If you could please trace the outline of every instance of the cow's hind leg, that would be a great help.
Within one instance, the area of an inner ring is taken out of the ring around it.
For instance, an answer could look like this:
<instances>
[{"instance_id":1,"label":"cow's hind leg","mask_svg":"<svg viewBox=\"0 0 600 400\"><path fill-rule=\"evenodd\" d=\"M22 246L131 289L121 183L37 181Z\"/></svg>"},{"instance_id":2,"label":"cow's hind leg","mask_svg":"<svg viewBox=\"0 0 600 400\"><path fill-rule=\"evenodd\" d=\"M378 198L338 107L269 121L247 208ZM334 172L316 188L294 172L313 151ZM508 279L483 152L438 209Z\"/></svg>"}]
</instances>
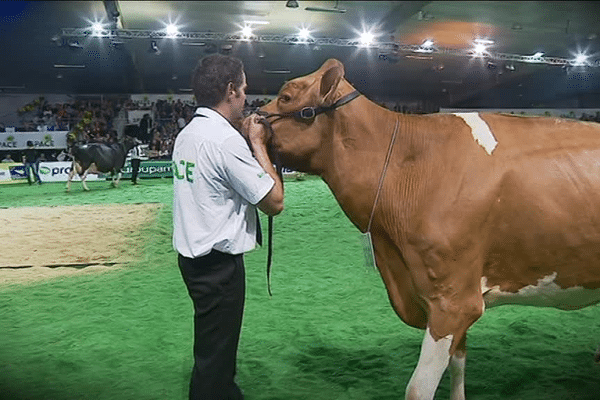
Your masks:
<instances>
[{"instance_id":1,"label":"cow's hind leg","mask_svg":"<svg viewBox=\"0 0 600 400\"><path fill-rule=\"evenodd\" d=\"M119 182L121 179L121 172L120 170L117 174L117 181L115 183L115 187L119 186Z\"/></svg>"},{"instance_id":2,"label":"cow's hind leg","mask_svg":"<svg viewBox=\"0 0 600 400\"><path fill-rule=\"evenodd\" d=\"M114 172L111 173L112 183L113 187L115 187L119 186L119 182L121 179L121 171L117 172L112 171ZM116 175L116 180L115 178Z\"/></svg>"},{"instance_id":3,"label":"cow's hind leg","mask_svg":"<svg viewBox=\"0 0 600 400\"><path fill-rule=\"evenodd\" d=\"M594 359L596 363L600 363L600 345L599 345L595 355Z\"/></svg>"},{"instance_id":4,"label":"cow's hind leg","mask_svg":"<svg viewBox=\"0 0 600 400\"><path fill-rule=\"evenodd\" d=\"M85 191L89 191L90 190L85 181L86 178L88 174L89 170L89 167L88 170L85 171L81 177L81 180L83 188Z\"/></svg>"}]
</instances>

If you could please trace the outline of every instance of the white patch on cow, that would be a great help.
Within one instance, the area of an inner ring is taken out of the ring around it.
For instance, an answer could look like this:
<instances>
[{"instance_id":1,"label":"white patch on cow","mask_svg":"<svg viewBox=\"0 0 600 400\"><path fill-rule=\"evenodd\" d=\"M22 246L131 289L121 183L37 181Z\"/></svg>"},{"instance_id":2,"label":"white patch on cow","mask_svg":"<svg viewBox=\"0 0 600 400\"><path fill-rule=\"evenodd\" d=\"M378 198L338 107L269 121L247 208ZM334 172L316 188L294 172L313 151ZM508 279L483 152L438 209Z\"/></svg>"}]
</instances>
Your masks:
<instances>
[{"instance_id":1,"label":"white patch on cow","mask_svg":"<svg viewBox=\"0 0 600 400\"><path fill-rule=\"evenodd\" d=\"M554 282L558 275L555 271L554 273L538 280L537 285L529 285L522 288L517 293L500 291L499 286L489 287L487 284L487 277L482 277L481 282L482 292L484 301L487 307L493 307L507 304L537 306L540 307L552 307L565 310L569 310L583 308L600 302L600 289L586 289L580 286L566 288L562 288Z\"/></svg>"},{"instance_id":2,"label":"white patch on cow","mask_svg":"<svg viewBox=\"0 0 600 400\"><path fill-rule=\"evenodd\" d=\"M453 340L453 336L449 335L436 341L432 336L428 326L422 344L419 360L406 389L406 399L433 399L437 388L444 372L449 365L450 357L449 351Z\"/></svg>"},{"instance_id":3,"label":"white patch on cow","mask_svg":"<svg viewBox=\"0 0 600 400\"><path fill-rule=\"evenodd\" d=\"M483 147L488 154L491 155L498 143L486 122L479 116L479 113L452 113L455 115L463 119L471 129L471 132L476 142Z\"/></svg>"}]
</instances>

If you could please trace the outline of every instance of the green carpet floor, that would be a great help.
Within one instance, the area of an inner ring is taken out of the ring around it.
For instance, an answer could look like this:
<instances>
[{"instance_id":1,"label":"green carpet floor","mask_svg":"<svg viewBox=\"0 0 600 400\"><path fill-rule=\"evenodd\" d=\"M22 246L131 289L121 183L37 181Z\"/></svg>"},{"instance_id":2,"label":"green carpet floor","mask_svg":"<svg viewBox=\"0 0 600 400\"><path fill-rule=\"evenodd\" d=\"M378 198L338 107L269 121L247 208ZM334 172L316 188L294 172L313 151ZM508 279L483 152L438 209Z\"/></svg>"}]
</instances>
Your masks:
<instances>
[{"instance_id":1,"label":"green carpet floor","mask_svg":"<svg viewBox=\"0 0 600 400\"><path fill-rule=\"evenodd\" d=\"M142 231L143 258L133 265L105 273L56 278L37 283L0 285L0 400L34 400L99 399L114 400L185 399L192 360L192 306L180 277L171 243L172 182L167 179L153 179L133 187L128 181L115 190L106 182L89 182L91 192L83 192L76 182L71 193L64 193L64 184L22 185L0 185L0 207L155 202L164 203L155 221ZM357 230L349 222L324 183L317 179L286 182L286 210L275 219L274 260L272 279L273 298L268 297L266 281L266 248L247 254L247 299L239 353L238 380L248 400L403 400L404 391L418 357L423 332L406 326L394 315L378 272L365 268ZM529 400L600 399L600 366L593 364L593 354L600 339L600 306L574 311L506 306L490 310L469 330L466 387L467 399L525 399ZM445 375L435 399L449 398L449 379ZM10 246L10 227L2 227L0 243Z\"/></svg>"}]
</instances>

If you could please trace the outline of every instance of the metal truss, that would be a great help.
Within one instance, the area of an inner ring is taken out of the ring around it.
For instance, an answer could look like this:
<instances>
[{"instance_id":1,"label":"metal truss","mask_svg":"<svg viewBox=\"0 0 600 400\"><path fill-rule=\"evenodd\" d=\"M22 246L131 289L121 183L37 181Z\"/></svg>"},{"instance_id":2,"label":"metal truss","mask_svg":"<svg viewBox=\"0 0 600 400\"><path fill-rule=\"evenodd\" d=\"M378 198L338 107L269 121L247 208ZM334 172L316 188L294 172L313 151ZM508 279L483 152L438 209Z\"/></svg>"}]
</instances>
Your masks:
<instances>
[{"instance_id":1,"label":"metal truss","mask_svg":"<svg viewBox=\"0 0 600 400\"><path fill-rule=\"evenodd\" d=\"M329 46L350 47L359 47L377 50L382 58L398 56L403 53L442 54L467 57L477 57L490 60L527 63L551 65L567 67L579 66L586 67L600 67L600 59L590 62L583 63L563 58L512 54L487 52L482 54L474 54L472 50L462 50L434 47L424 47L420 45L411 45L392 42L379 42L366 45L357 39L331 38L312 38L302 39L294 35L258 35L244 36L240 34L231 34L211 32L179 32L175 34L168 34L164 31L143 30L105 29L96 32L90 28L62 28L62 37L90 37L107 38L115 40L128 39L167 39L178 40L182 39L206 41L275 43L293 45Z\"/></svg>"}]
</instances>

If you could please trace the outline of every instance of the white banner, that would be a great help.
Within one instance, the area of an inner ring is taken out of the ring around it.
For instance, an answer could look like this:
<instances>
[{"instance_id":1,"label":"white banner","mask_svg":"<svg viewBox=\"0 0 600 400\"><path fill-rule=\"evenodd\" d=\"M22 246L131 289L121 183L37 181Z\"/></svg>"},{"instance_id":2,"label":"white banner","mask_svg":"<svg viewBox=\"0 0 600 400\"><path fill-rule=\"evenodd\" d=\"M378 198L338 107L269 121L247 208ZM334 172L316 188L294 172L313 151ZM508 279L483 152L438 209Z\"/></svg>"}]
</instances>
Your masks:
<instances>
[{"instance_id":1,"label":"white banner","mask_svg":"<svg viewBox=\"0 0 600 400\"><path fill-rule=\"evenodd\" d=\"M18 165L19 164L11 163L1 163L0 166L0 181L9 181L11 180L11 176L9 167L14 165Z\"/></svg>"},{"instance_id":2,"label":"white banner","mask_svg":"<svg viewBox=\"0 0 600 400\"><path fill-rule=\"evenodd\" d=\"M65 182L68 180L68 176L71 170L71 162L40 162L39 174L42 182ZM105 175L88 174L86 181L103 180L105 179ZM81 180L78 174L74 174L73 181L79 181Z\"/></svg>"},{"instance_id":3,"label":"white banner","mask_svg":"<svg viewBox=\"0 0 600 400\"><path fill-rule=\"evenodd\" d=\"M128 123L131 124L135 125L139 125L140 122L145 114L149 114L152 118L152 111L150 110L129 110L128 113Z\"/></svg>"},{"instance_id":4,"label":"white banner","mask_svg":"<svg viewBox=\"0 0 600 400\"><path fill-rule=\"evenodd\" d=\"M22 150L27 148L27 142L32 141L37 149L43 150L50 149L61 149L67 147L67 137L68 131L46 131L42 132L0 132L0 150Z\"/></svg>"}]
</instances>

